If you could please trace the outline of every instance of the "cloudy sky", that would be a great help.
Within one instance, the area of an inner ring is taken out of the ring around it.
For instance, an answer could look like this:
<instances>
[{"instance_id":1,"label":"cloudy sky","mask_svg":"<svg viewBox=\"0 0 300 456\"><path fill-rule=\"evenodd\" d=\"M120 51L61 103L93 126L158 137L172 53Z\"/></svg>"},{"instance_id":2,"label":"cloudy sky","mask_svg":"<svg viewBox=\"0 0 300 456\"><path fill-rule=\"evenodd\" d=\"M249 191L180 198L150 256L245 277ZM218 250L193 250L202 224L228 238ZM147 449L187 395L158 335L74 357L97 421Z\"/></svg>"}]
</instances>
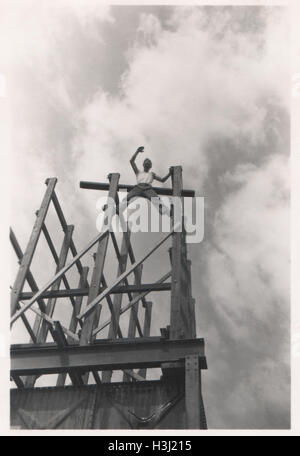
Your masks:
<instances>
[{"instance_id":1,"label":"cloudy sky","mask_svg":"<svg viewBox=\"0 0 300 456\"><path fill-rule=\"evenodd\" d=\"M189 249L193 274L193 292L197 308L197 336L205 338L209 370L203 374L203 392L209 428L289 428L290 405L289 372L289 171L289 40L288 15L283 7L181 7L159 6L104 7L96 0L27 1L9 2L2 30L9 38L11 49L2 56L11 69L8 84L12 125L12 200L11 223L24 250L45 187L44 180L52 175L58 177L57 192L68 222L75 224L74 239L79 248L96 235L97 192L79 189L79 180L106 181L109 172L120 172L122 183L135 183L128 161L137 146L144 145L156 172L164 175L172 165L183 165L184 186L205 197L205 237L202 243ZM154 304L153 335L169 322L168 297L155 294L152 299ZM166 249L156 255L143 272L145 281L156 279L169 269ZM45 255L45 245L41 238L40 259L32 265L40 285L52 275L54 267ZM49 227L59 247L63 235L55 231L54 217L50 212ZM145 251L145 242L137 236L135 249L137 256ZM116 264L111 260L108 271L116 271Z\"/></svg>"}]
</instances>

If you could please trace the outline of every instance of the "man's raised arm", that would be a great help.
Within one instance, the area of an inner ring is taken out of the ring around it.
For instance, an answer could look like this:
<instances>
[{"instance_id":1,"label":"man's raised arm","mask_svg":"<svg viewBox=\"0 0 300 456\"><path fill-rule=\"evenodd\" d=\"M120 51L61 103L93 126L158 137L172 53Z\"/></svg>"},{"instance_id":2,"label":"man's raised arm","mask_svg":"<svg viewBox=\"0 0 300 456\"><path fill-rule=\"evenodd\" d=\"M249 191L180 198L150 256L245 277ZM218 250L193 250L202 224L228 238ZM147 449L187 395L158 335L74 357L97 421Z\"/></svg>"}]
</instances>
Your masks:
<instances>
[{"instance_id":1,"label":"man's raised arm","mask_svg":"<svg viewBox=\"0 0 300 456\"><path fill-rule=\"evenodd\" d=\"M144 147L142 146L140 146L136 151L130 160L130 163L136 175L138 173L138 169L135 162L136 158L137 157L139 153L143 153L144 151Z\"/></svg>"},{"instance_id":2,"label":"man's raised arm","mask_svg":"<svg viewBox=\"0 0 300 456\"><path fill-rule=\"evenodd\" d=\"M158 181L163 183L167 181L167 179L171 176L172 172L172 166L169 170L169 172L166 176L162 177L159 176L154 173L153 174L154 179Z\"/></svg>"}]
</instances>

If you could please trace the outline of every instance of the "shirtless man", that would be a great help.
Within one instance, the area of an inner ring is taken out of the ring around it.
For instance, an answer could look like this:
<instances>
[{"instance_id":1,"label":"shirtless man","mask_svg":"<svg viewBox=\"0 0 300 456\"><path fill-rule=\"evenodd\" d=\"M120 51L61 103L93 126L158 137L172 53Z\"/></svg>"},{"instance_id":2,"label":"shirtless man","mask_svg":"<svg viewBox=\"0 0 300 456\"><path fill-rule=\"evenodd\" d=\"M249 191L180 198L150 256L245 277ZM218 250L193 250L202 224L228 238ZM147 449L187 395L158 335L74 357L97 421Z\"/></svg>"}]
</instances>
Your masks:
<instances>
[{"instance_id":1,"label":"shirtless man","mask_svg":"<svg viewBox=\"0 0 300 456\"><path fill-rule=\"evenodd\" d=\"M171 175L171 167L168 174L164 177L160 177L151 171L152 163L150 159L146 158L143 163L143 171L139 170L135 162L136 159L139 153L144 153L144 147L140 146L129 161L136 175L137 184L126 196L122 202L120 208L120 212L122 212L123 208L127 205L130 200L136 197L144 197L151 201L152 198L156 198L152 202L159 204L159 210L160 214L166 214L170 215L170 211L162 202L158 195L151 185L154 179L160 182L165 182Z\"/></svg>"}]
</instances>

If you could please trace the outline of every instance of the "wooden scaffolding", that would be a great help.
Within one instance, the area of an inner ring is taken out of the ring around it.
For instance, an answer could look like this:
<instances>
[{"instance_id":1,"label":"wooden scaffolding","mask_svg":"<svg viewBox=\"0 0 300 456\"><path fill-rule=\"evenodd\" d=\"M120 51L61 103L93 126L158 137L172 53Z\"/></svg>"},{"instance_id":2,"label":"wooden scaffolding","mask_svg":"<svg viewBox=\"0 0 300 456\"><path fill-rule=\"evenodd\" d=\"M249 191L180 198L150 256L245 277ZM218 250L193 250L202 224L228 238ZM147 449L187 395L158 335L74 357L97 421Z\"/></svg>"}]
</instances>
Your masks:
<instances>
[{"instance_id":1,"label":"wooden scaffolding","mask_svg":"<svg viewBox=\"0 0 300 456\"><path fill-rule=\"evenodd\" d=\"M21 318L30 337L30 343L11 346L11 377L17 388L12 389L11 408L11 427L40 428L68 427L81 428L167 428L207 429L201 390L201 370L207 368L204 350L204 340L196 337L195 308L191 285L191 264L187 256L187 248L184 230L178 233L174 228L141 257L136 259L129 231L124 232L120 249L113 230L107 228L88 243L79 253L76 249L72 235L74 226L67 223L55 191L57 178L46 179L47 188L35 221L30 238L24 254L11 228L10 239L20 265L11 291L11 325ZM41 233L44 235L56 265L55 275L42 287L38 287L30 268ZM172 241L169 258L171 265L170 271L153 283L142 283L142 264L170 237ZM146 299L148 293L170 291L170 324L160 329L161 337L151 336L152 302ZM68 421L74 412L72 402L66 407L65 419L54 419L62 416L58 402L52 398L67 390L70 395L86 390L86 402L83 406L90 417L80 424L75 419ZM80 188L108 191L108 196L118 204L118 191L123 189L129 191L133 186L118 183L121 175L114 173L108 176L109 183L80 182ZM52 201L64 234L61 250L57 252L46 226L46 215ZM182 167L176 165L172 170L172 188L154 188L159 195L173 195L181 198L194 196L194 191L182 189ZM33 393L37 398L45 391L48 395L48 415L53 403L57 404L51 421L40 425L38 404L33 411ZM134 388L135 393L128 393L127 399L114 399L114 407L120 411L118 420L111 411L113 390L112 373L115 369L123 371L123 380L116 385L124 392ZM68 298L72 309L71 318L67 326L53 319L55 307L60 298ZM116 279L106 280L105 263L109 241L111 241L119 264ZM37 377L57 373L56 387L51 388L35 388ZM97 249L94 255L94 265L89 278L89 268L83 265L83 258L93 247ZM66 274L73 266L78 270L78 288L70 287ZM161 379L155 382L145 379L149 368L161 368ZM121 331L120 318L125 312L130 313L126 335ZM109 309L111 318L104 320L100 314L105 301ZM107 402L88 399L90 395L103 395L107 391ZM28 311L36 313L33 326L26 315ZM143 406L135 404L138 393L144 399ZM99 338L104 328L108 328L108 338ZM26 281L32 291L23 291ZM65 386L68 375L72 386ZM66 265L69 251L73 257ZM128 278L134 276L134 284L130 284ZM124 296L128 296L128 302L124 305ZM96 407L101 408L101 419ZM149 392L150 385L156 393ZM53 340L49 343L49 333Z\"/></svg>"}]
</instances>

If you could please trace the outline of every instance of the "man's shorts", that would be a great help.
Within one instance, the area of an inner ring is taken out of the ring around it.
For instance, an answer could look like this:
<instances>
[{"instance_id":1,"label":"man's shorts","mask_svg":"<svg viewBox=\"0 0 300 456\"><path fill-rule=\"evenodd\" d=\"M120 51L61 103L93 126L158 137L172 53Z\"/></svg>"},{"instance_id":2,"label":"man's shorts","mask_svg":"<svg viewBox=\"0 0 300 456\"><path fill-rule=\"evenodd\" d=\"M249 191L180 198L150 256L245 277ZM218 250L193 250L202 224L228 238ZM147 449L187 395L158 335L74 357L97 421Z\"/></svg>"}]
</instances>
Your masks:
<instances>
[{"instance_id":1,"label":"man's shorts","mask_svg":"<svg viewBox=\"0 0 300 456\"><path fill-rule=\"evenodd\" d=\"M151 200L151 198L160 198L150 184L137 184L127 195L127 199L128 201L133 198L136 197L144 197L148 199L149 200Z\"/></svg>"}]
</instances>

